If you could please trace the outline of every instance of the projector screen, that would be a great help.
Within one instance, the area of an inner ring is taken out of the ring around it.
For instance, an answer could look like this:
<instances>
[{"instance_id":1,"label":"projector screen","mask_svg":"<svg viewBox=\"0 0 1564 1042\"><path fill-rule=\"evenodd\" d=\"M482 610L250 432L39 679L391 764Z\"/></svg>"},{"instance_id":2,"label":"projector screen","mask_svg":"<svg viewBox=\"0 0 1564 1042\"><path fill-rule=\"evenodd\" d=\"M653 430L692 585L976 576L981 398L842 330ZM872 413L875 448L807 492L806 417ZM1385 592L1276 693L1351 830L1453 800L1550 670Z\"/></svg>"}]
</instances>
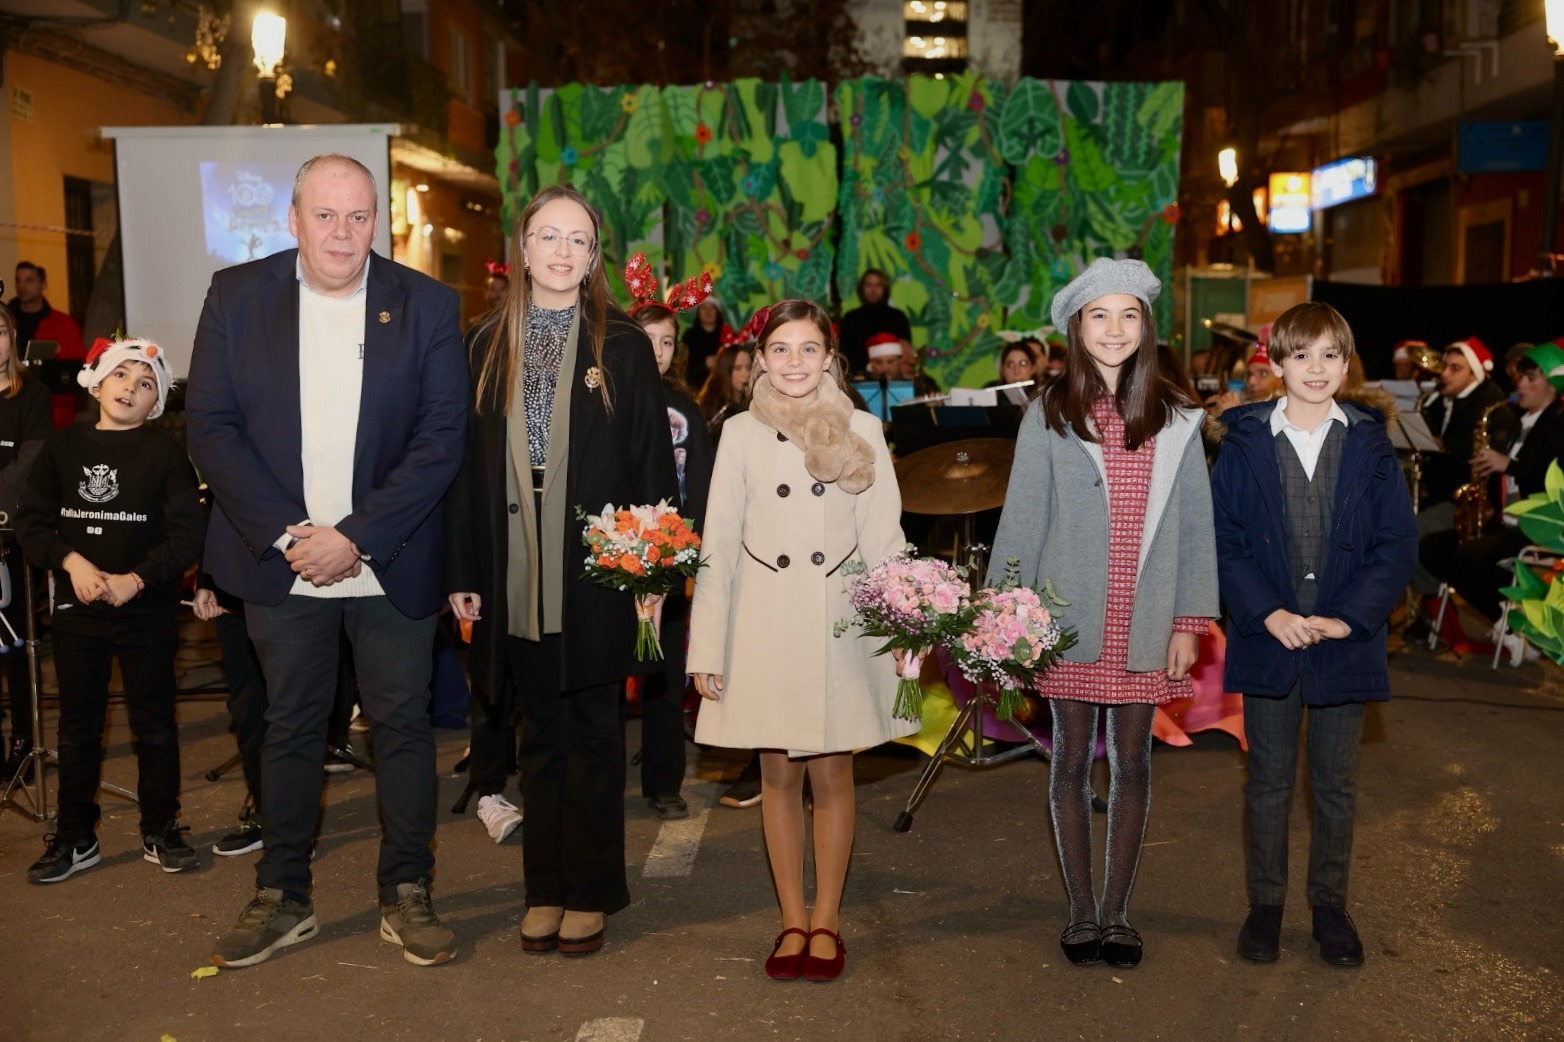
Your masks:
<instances>
[{"instance_id":1,"label":"projector screen","mask_svg":"<svg viewBox=\"0 0 1564 1042\"><path fill-rule=\"evenodd\" d=\"M212 274L217 270L295 247L286 222L296 168L312 156L333 152L349 155L363 163L375 176L379 197L379 220L373 248L380 256L390 258L390 140L399 129L396 125L325 125L319 126L189 127L105 127L101 135L115 141L119 218L123 256L127 334L150 338L165 348L177 377L187 374L195 330Z\"/></svg>"}]
</instances>

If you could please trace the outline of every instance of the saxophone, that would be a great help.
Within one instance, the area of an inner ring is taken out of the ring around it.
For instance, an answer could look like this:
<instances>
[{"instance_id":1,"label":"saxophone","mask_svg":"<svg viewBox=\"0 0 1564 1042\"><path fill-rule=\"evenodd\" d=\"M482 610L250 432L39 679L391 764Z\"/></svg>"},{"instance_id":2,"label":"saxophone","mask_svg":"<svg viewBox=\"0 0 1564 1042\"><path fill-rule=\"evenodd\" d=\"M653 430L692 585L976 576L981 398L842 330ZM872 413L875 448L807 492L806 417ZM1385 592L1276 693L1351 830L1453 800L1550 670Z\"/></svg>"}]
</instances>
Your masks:
<instances>
[{"instance_id":1,"label":"saxophone","mask_svg":"<svg viewBox=\"0 0 1564 1042\"><path fill-rule=\"evenodd\" d=\"M1481 537L1492 513L1488 493L1490 477L1470 481L1457 488L1452 497L1454 512L1454 525L1459 543L1464 544ZM1490 449L1489 425L1491 413L1509 403L1506 398L1487 406L1476 423L1473 434L1472 458Z\"/></svg>"}]
</instances>

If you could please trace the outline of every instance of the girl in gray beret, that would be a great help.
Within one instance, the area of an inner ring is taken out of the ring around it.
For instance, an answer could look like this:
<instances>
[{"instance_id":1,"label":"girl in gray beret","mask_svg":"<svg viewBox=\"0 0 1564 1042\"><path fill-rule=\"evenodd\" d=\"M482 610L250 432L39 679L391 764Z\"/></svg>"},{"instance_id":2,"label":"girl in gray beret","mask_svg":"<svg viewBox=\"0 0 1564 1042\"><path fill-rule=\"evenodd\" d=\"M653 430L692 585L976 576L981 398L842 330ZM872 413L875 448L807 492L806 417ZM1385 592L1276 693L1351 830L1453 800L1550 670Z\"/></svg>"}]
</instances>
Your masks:
<instances>
[{"instance_id":1,"label":"girl in gray beret","mask_svg":"<svg viewBox=\"0 0 1564 1042\"><path fill-rule=\"evenodd\" d=\"M1160 374L1151 305L1161 288L1144 262L1099 259L1054 298L1051 317L1069 340L1064 375L1044 388L1022 419L1005 505L995 540L990 583L998 580L1012 557L1019 562L1021 583L1036 586L1050 579L1069 605L1064 611L1079 640L1042 679L1039 692L1050 701L1053 728L1050 803L1069 910L1060 945L1072 963L1133 967L1142 960L1143 942L1127 916L1148 813L1152 723L1157 705L1193 695L1188 674L1197 657L1198 639L1218 612L1212 504L1201 436L1201 408ZM1090 771L1099 712L1105 714L1110 783L1105 881L1100 901L1093 881Z\"/></svg>"}]
</instances>

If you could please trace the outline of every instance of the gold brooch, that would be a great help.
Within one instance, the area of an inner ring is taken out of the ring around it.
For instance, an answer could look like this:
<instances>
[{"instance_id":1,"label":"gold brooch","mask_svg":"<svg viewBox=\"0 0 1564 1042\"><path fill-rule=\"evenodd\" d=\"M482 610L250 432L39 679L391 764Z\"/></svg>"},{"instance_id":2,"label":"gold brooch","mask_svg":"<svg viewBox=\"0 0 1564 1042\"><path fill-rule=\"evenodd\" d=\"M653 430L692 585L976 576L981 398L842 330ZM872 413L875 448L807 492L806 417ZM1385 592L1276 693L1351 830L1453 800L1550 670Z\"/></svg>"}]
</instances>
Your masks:
<instances>
[{"instance_id":1,"label":"gold brooch","mask_svg":"<svg viewBox=\"0 0 1564 1042\"><path fill-rule=\"evenodd\" d=\"M587 370L584 379L585 386L590 390L595 390L601 386L602 382L602 374L600 368L596 366L592 366Z\"/></svg>"},{"instance_id":2,"label":"gold brooch","mask_svg":"<svg viewBox=\"0 0 1564 1042\"><path fill-rule=\"evenodd\" d=\"M381 311L378 316L379 322L383 324L388 324L391 319L390 311Z\"/></svg>"}]
</instances>

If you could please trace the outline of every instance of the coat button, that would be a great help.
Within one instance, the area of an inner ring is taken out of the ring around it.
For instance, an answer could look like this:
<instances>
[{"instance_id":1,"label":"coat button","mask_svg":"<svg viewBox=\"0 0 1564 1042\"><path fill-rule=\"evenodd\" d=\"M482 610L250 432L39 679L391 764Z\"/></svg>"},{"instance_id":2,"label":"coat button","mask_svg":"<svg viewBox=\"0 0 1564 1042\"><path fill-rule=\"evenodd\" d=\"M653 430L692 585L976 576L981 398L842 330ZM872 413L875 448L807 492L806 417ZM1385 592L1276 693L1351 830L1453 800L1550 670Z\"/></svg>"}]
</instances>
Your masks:
<instances>
[{"instance_id":1,"label":"coat button","mask_svg":"<svg viewBox=\"0 0 1564 1042\"><path fill-rule=\"evenodd\" d=\"M781 555L777 557L776 561L778 568L785 568L789 566L790 562L790 558L786 555Z\"/></svg>"},{"instance_id":2,"label":"coat button","mask_svg":"<svg viewBox=\"0 0 1564 1042\"><path fill-rule=\"evenodd\" d=\"M823 496L825 489L824 483L817 482L812 485L811 490L812 494L818 497Z\"/></svg>"},{"instance_id":3,"label":"coat button","mask_svg":"<svg viewBox=\"0 0 1564 1042\"><path fill-rule=\"evenodd\" d=\"M790 493L790 488L786 483L778 485L777 490L778 497L787 497Z\"/></svg>"},{"instance_id":4,"label":"coat button","mask_svg":"<svg viewBox=\"0 0 1564 1042\"><path fill-rule=\"evenodd\" d=\"M519 512L519 504L515 503L510 503L508 509L509 513L514 515Z\"/></svg>"},{"instance_id":5,"label":"coat button","mask_svg":"<svg viewBox=\"0 0 1564 1042\"><path fill-rule=\"evenodd\" d=\"M816 551L811 556L811 562L818 566L823 564L825 559L823 553Z\"/></svg>"},{"instance_id":6,"label":"coat button","mask_svg":"<svg viewBox=\"0 0 1564 1042\"><path fill-rule=\"evenodd\" d=\"M787 440L786 436L782 432L778 431L777 434L777 440L780 442L786 442Z\"/></svg>"}]
</instances>

